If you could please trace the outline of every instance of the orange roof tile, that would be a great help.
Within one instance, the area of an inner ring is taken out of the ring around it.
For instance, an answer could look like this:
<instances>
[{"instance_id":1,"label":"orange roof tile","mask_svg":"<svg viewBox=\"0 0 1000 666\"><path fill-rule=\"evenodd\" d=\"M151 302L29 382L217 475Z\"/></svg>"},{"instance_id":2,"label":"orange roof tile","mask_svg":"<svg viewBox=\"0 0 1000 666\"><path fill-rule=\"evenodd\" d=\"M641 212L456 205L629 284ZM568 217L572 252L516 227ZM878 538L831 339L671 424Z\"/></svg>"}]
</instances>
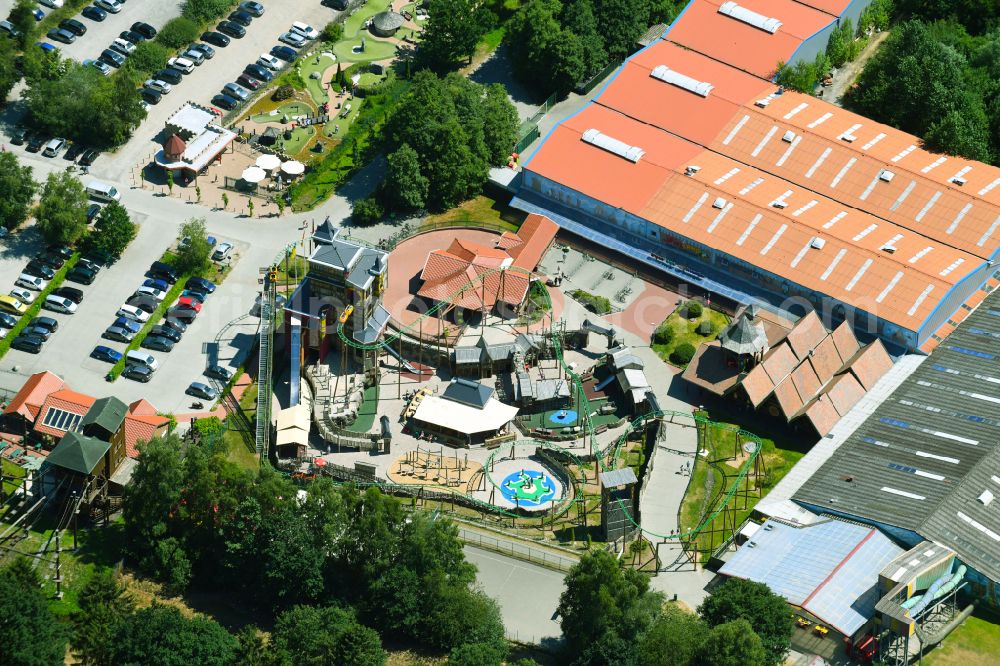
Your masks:
<instances>
[{"instance_id":1,"label":"orange roof tile","mask_svg":"<svg viewBox=\"0 0 1000 666\"><path fill-rule=\"evenodd\" d=\"M838 352L832 335L828 335L813 349L811 354L807 356L807 360L812 366L819 379L821 384L825 384L840 370L843 365L843 360Z\"/></svg>"},{"instance_id":2,"label":"orange roof tile","mask_svg":"<svg viewBox=\"0 0 1000 666\"><path fill-rule=\"evenodd\" d=\"M807 362L802 362L791 374L790 380L794 385L799 395L802 402L806 402L819 393L822 387L822 383L816 372L811 364Z\"/></svg>"},{"instance_id":3,"label":"orange roof tile","mask_svg":"<svg viewBox=\"0 0 1000 666\"><path fill-rule=\"evenodd\" d=\"M25 382L13 397L3 411L4 415L16 413L29 421L33 421L37 418L40 408L49 394L65 387L64 381L52 372L45 371L31 375Z\"/></svg>"},{"instance_id":4,"label":"orange roof tile","mask_svg":"<svg viewBox=\"0 0 1000 666\"><path fill-rule=\"evenodd\" d=\"M865 389L851 373L844 373L836 377L825 390L824 393L829 397L837 411L841 416L845 415L865 394Z\"/></svg>"},{"instance_id":5,"label":"orange roof tile","mask_svg":"<svg viewBox=\"0 0 1000 666\"><path fill-rule=\"evenodd\" d=\"M775 387L774 394L784 415L789 419L803 406L803 401L793 382L791 381L785 381Z\"/></svg>"},{"instance_id":6,"label":"orange roof tile","mask_svg":"<svg viewBox=\"0 0 1000 666\"><path fill-rule=\"evenodd\" d=\"M97 399L68 389L61 389L48 395L39 412L34 427L35 432L61 438L67 432L44 424L47 413L51 409L59 409L83 417Z\"/></svg>"},{"instance_id":7,"label":"orange roof tile","mask_svg":"<svg viewBox=\"0 0 1000 666\"><path fill-rule=\"evenodd\" d=\"M136 446L139 441L148 441L156 435L157 430L167 425L171 421L168 417L151 414L139 414L129 413L124 420L126 455L131 458L137 458L139 453Z\"/></svg>"},{"instance_id":8,"label":"orange roof tile","mask_svg":"<svg viewBox=\"0 0 1000 666\"><path fill-rule=\"evenodd\" d=\"M157 415L157 410L151 403L144 399L139 399L130 404L128 408L129 413L133 415Z\"/></svg>"},{"instance_id":9,"label":"orange roof tile","mask_svg":"<svg viewBox=\"0 0 1000 666\"><path fill-rule=\"evenodd\" d=\"M860 348L860 344L857 339L851 326L843 321L831 334L841 359L845 362L854 356Z\"/></svg>"},{"instance_id":10,"label":"orange roof tile","mask_svg":"<svg viewBox=\"0 0 1000 666\"><path fill-rule=\"evenodd\" d=\"M806 416L816 430L820 437L825 437L833 428L839 420L841 416L836 410L831 400L821 395L803 410Z\"/></svg>"},{"instance_id":11,"label":"orange roof tile","mask_svg":"<svg viewBox=\"0 0 1000 666\"><path fill-rule=\"evenodd\" d=\"M856 376L860 384L867 390L871 390L875 384L892 366L892 361L881 342L876 340L859 351L855 357L849 360L850 371Z\"/></svg>"},{"instance_id":12,"label":"orange roof tile","mask_svg":"<svg viewBox=\"0 0 1000 666\"><path fill-rule=\"evenodd\" d=\"M834 17L790 0L738 0L740 6L781 22L781 26L773 34L718 12L723 0L692 0L663 37L725 63L729 63L763 78L770 78L775 72L779 62L787 62L801 43L834 21Z\"/></svg>"},{"instance_id":13,"label":"orange roof tile","mask_svg":"<svg viewBox=\"0 0 1000 666\"><path fill-rule=\"evenodd\" d=\"M762 365L773 384L778 384L784 381L793 371L798 362L791 348L788 344L783 343L771 349L763 360Z\"/></svg>"},{"instance_id":14,"label":"orange roof tile","mask_svg":"<svg viewBox=\"0 0 1000 666\"><path fill-rule=\"evenodd\" d=\"M814 349L828 333L815 311L810 311L800 319L788 334L786 340L796 357L801 360L807 356L810 350Z\"/></svg>"},{"instance_id":15,"label":"orange roof tile","mask_svg":"<svg viewBox=\"0 0 1000 666\"><path fill-rule=\"evenodd\" d=\"M751 404L756 408L770 395L774 388L774 385L767 373L763 364L755 366L741 381L740 384L746 392Z\"/></svg>"},{"instance_id":16,"label":"orange roof tile","mask_svg":"<svg viewBox=\"0 0 1000 666\"><path fill-rule=\"evenodd\" d=\"M513 259L513 264L532 272L536 267L554 239L559 228L557 224L547 217L536 214L532 214L527 217L515 235L521 242L513 246L507 251Z\"/></svg>"}]
</instances>

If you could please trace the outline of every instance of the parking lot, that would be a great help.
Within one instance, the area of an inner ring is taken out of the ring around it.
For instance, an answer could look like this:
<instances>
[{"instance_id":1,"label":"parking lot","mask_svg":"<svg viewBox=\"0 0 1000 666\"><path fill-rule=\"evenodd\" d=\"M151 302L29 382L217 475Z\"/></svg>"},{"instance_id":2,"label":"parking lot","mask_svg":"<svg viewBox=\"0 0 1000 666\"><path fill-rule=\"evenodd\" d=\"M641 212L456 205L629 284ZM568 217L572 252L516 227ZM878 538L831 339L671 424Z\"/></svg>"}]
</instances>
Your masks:
<instances>
[{"instance_id":1,"label":"parking lot","mask_svg":"<svg viewBox=\"0 0 1000 666\"><path fill-rule=\"evenodd\" d=\"M86 59L96 59L122 31L129 30L131 25L136 22L148 23L158 30L169 20L180 14L182 4L182 0L158 0L154 2L132 1L122 3L122 10L117 14L109 13L104 21L97 22L77 14L74 18L84 24L87 28L86 34L76 39L73 44L65 44L42 37L43 41L48 41L58 47L63 55L81 62Z\"/></svg>"}]
</instances>

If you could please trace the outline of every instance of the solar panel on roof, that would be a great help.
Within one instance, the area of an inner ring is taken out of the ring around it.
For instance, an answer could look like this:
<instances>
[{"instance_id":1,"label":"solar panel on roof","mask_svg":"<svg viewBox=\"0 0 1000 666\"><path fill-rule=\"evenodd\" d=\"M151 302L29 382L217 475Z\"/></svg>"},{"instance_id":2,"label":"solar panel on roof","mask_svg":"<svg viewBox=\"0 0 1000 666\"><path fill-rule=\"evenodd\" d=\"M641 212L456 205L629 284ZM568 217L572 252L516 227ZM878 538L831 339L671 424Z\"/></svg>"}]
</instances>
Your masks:
<instances>
[{"instance_id":1,"label":"solar panel on roof","mask_svg":"<svg viewBox=\"0 0 1000 666\"><path fill-rule=\"evenodd\" d=\"M672 70L665 65L658 65L651 71L650 76L657 79L684 89L699 95L703 97L707 97L714 87L712 84L700 81L676 71Z\"/></svg>"},{"instance_id":2,"label":"solar panel on roof","mask_svg":"<svg viewBox=\"0 0 1000 666\"><path fill-rule=\"evenodd\" d=\"M718 12L748 24L772 34L776 32L781 26L782 22L775 18L768 17L741 6L735 2L729 1L724 3L719 7Z\"/></svg>"},{"instance_id":3,"label":"solar panel on roof","mask_svg":"<svg viewBox=\"0 0 1000 666\"><path fill-rule=\"evenodd\" d=\"M581 137L583 141L624 158L634 163L638 162L644 154L645 151L641 148L631 145L602 133L598 130L592 128L585 131Z\"/></svg>"}]
</instances>

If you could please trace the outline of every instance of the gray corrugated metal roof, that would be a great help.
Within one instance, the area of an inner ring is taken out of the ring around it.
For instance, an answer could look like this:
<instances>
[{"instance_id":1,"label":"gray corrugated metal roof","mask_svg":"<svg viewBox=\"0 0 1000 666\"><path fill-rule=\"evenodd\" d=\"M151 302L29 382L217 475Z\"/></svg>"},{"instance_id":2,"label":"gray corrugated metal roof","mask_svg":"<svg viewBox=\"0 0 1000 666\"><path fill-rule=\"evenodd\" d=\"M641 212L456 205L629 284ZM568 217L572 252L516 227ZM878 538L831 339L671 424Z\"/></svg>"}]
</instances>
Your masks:
<instances>
[{"instance_id":1,"label":"gray corrugated metal roof","mask_svg":"<svg viewBox=\"0 0 1000 666\"><path fill-rule=\"evenodd\" d=\"M637 477L631 467L624 468L606 471L599 474L602 485L606 488L616 488L637 483Z\"/></svg>"},{"instance_id":2,"label":"gray corrugated metal roof","mask_svg":"<svg viewBox=\"0 0 1000 666\"><path fill-rule=\"evenodd\" d=\"M445 399L482 409L493 394L493 389L477 382L461 378L456 378L446 388L442 395Z\"/></svg>"},{"instance_id":3,"label":"gray corrugated metal roof","mask_svg":"<svg viewBox=\"0 0 1000 666\"><path fill-rule=\"evenodd\" d=\"M473 347L456 347L454 350L454 358L456 364L476 364L480 363L482 351L479 347L471 346Z\"/></svg>"},{"instance_id":4,"label":"gray corrugated metal roof","mask_svg":"<svg viewBox=\"0 0 1000 666\"><path fill-rule=\"evenodd\" d=\"M383 332L391 314L379 303L375 307L371 316L366 323L365 328L360 331L356 332L353 336L355 340L364 344L370 344L375 342Z\"/></svg>"},{"instance_id":5,"label":"gray corrugated metal roof","mask_svg":"<svg viewBox=\"0 0 1000 666\"><path fill-rule=\"evenodd\" d=\"M978 504L975 498L990 485L1000 497L1000 467L1000 402L997 397L1000 380L1000 294L994 292L915 370L792 496L795 501L877 522L900 527L934 539L956 551L960 557L994 580L1000 579L1000 513Z\"/></svg>"}]
</instances>

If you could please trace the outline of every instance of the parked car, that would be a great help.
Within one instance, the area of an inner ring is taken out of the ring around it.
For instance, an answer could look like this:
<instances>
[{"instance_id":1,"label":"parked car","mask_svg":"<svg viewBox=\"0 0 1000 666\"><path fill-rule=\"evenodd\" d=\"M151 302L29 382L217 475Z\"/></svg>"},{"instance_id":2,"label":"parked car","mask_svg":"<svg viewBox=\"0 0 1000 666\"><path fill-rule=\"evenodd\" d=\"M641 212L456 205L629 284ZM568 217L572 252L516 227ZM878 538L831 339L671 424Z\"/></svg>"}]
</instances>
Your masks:
<instances>
[{"instance_id":1,"label":"parked car","mask_svg":"<svg viewBox=\"0 0 1000 666\"><path fill-rule=\"evenodd\" d=\"M89 166L93 164L93 163L100 154L100 152L95 149L87 149L83 154L77 163L83 166Z\"/></svg>"},{"instance_id":2,"label":"parked car","mask_svg":"<svg viewBox=\"0 0 1000 666\"><path fill-rule=\"evenodd\" d=\"M52 294L68 299L77 304L81 303L85 294L82 290L75 288L66 286L62 286L52 291Z\"/></svg>"},{"instance_id":3,"label":"parked car","mask_svg":"<svg viewBox=\"0 0 1000 666\"><path fill-rule=\"evenodd\" d=\"M196 318L198 313L192 309L176 306L167 310L167 315L168 317L179 321L185 324L191 324Z\"/></svg>"},{"instance_id":4,"label":"parked car","mask_svg":"<svg viewBox=\"0 0 1000 666\"><path fill-rule=\"evenodd\" d=\"M186 331L188 327L187 323L172 316L168 311L167 317L164 319L160 325L164 327L170 328L182 334Z\"/></svg>"},{"instance_id":5,"label":"parked car","mask_svg":"<svg viewBox=\"0 0 1000 666\"><path fill-rule=\"evenodd\" d=\"M170 327L161 325L157 325L152 328L149 335L165 338L175 343L180 342L182 335L180 332Z\"/></svg>"},{"instance_id":6,"label":"parked car","mask_svg":"<svg viewBox=\"0 0 1000 666\"><path fill-rule=\"evenodd\" d=\"M300 48L305 45L306 39L298 33L289 31L284 33L279 37L279 41L283 42L295 48Z\"/></svg>"},{"instance_id":7,"label":"parked car","mask_svg":"<svg viewBox=\"0 0 1000 666\"><path fill-rule=\"evenodd\" d=\"M131 31L138 33L144 36L147 40L151 40L155 38L157 34L157 30L149 24L144 22L135 22L130 27Z\"/></svg>"},{"instance_id":8,"label":"parked car","mask_svg":"<svg viewBox=\"0 0 1000 666\"><path fill-rule=\"evenodd\" d=\"M180 293L180 298L189 298L194 300L200 303L204 304L207 297L205 293L195 290L183 290L181 294Z\"/></svg>"},{"instance_id":9,"label":"parked car","mask_svg":"<svg viewBox=\"0 0 1000 666\"><path fill-rule=\"evenodd\" d=\"M30 138L26 147L27 152L36 153L40 151L46 142L45 136L40 134L35 134Z\"/></svg>"},{"instance_id":10,"label":"parked car","mask_svg":"<svg viewBox=\"0 0 1000 666\"><path fill-rule=\"evenodd\" d=\"M222 33L231 37L239 39L245 36L246 32L244 27L234 22L228 20L220 22L217 26L217 30Z\"/></svg>"},{"instance_id":11,"label":"parked car","mask_svg":"<svg viewBox=\"0 0 1000 666\"><path fill-rule=\"evenodd\" d=\"M110 13L116 14L121 12L122 8L121 4L116 0L95 0L93 5Z\"/></svg>"},{"instance_id":12,"label":"parked car","mask_svg":"<svg viewBox=\"0 0 1000 666\"><path fill-rule=\"evenodd\" d=\"M47 36L50 39L67 44L72 44L76 39L76 35L73 33L61 28L53 28L48 31Z\"/></svg>"},{"instance_id":13,"label":"parked car","mask_svg":"<svg viewBox=\"0 0 1000 666\"><path fill-rule=\"evenodd\" d=\"M195 67L194 63L186 58L180 57L173 57L167 61L168 66L185 74L189 74L193 72Z\"/></svg>"},{"instance_id":14,"label":"parked car","mask_svg":"<svg viewBox=\"0 0 1000 666\"><path fill-rule=\"evenodd\" d=\"M76 159L85 149L80 143L71 143L67 151L63 156L65 160L75 161Z\"/></svg>"},{"instance_id":15,"label":"parked car","mask_svg":"<svg viewBox=\"0 0 1000 666\"><path fill-rule=\"evenodd\" d=\"M107 17L108 13L99 7L91 5L84 8L81 13L82 16L97 22L103 22Z\"/></svg>"},{"instance_id":16,"label":"parked car","mask_svg":"<svg viewBox=\"0 0 1000 666\"><path fill-rule=\"evenodd\" d=\"M206 42L215 46L223 48L229 45L230 41L230 37L220 32L212 31L204 32L201 37L202 41Z\"/></svg>"},{"instance_id":17,"label":"parked car","mask_svg":"<svg viewBox=\"0 0 1000 666\"><path fill-rule=\"evenodd\" d=\"M241 101L246 101L250 95L249 91L235 83L227 83L222 90L222 94L228 95L238 99Z\"/></svg>"},{"instance_id":18,"label":"parked car","mask_svg":"<svg viewBox=\"0 0 1000 666\"><path fill-rule=\"evenodd\" d=\"M135 333L127 329L121 327L111 326L105 330L102 336L107 339L120 342L127 343L131 342L135 338Z\"/></svg>"},{"instance_id":19,"label":"parked car","mask_svg":"<svg viewBox=\"0 0 1000 666\"><path fill-rule=\"evenodd\" d=\"M300 22L292 22L291 31L300 35L309 40L314 40L318 38L320 34L319 31L314 28L310 25Z\"/></svg>"},{"instance_id":20,"label":"parked car","mask_svg":"<svg viewBox=\"0 0 1000 666\"><path fill-rule=\"evenodd\" d=\"M47 245L46 250L48 253L55 254L67 260L73 256L73 249L69 246L57 243Z\"/></svg>"},{"instance_id":21,"label":"parked car","mask_svg":"<svg viewBox=\"0 0 1000 666\"><path fill-rule=\"evenodd\" d=\"M22 315L28 308L28 306L15 297L8 295L0 295L0 310L17 315Z\"/></svg>"},{"instance_id":22,"label":"parked car","mask_svg":"<svg viewBox=\"0 0 1000 666\"><path fill-rule=\"evenodd\" d=\"M239 100L225 94L218 94L213 97L211 101L212 105L225 110L232 110L239 104Z\"/></svg>"},{"instance_id":23,"label":"parked car","mask_svg":"<svg viewBox=\"0 0 1000 666\"><path fill-rule=\"evenodd\" d=\"M152 76L152 78L170 83L170 84L175 85L179 84L183 79L183 73L178 70L168 67L155 72Z\"/></svg>"},{"instance_id":24,"label":"parked car","mask_svg":"<svg viewBox=\"0 0 1000 666\"><path fill-rule=\"evenodd\" d=\"M142 324L134 320L119 316L116 318L112 324L113 327L121 327L135 334L139 333L142 328Z\"/></svg>"},{"instance_id":25,"label":"parked car","mask_svg":"<svg viewBox=\"0 0 1000 666\"><path fill-rule=\"evenodd\" d=\"M102 52L98 59L113 67L118 68L124 64L126 57L117 51L109 48L102 51Z\"/></svg>"},{"instance_id":26,"label":"parked car","mask_svg":"<svg viewBox=\"0 0 1000 666\"><path fill-rule=\"evenodd\" d=\"M91 353L90 356L98 360L114 364L118 362L123 356L121 353L109 347L101 345L97 345Z\"/></svg>"},{"instance_id":27,"label":"parked car","mask_svg":"<svg viewBox=\"0 0 1000 666\"><path fill-rule=\"evenodd\" d=\"M154 261L151 265L146 277L160 278L171 284L176 284L178 277L176 269L169 263L158 261Z\"/></svg>"},{"instance_id":28,"label":"parked car","mask_svg":"<svg viewBox=\"0 0 1000 666\"><path fill-rule=\"evenodd\" d=\"M10 314L5 312L0 312L0 327L8 329L12 329L18 323L18 319Z\"/></svg>"},{"instance_id":29,"label":"parked car","mask_svg":"<svg viewBox=\"0 0 1000 666\"><path fill-rule=\"evenodd\" d=\"M41 262L49 266L54 270L58 270L64 265L65 261L59 254L44 252L35 257L34 260Z\"/></svg>"},{"instance_id":30,"label":"parked car","mask_svg":"<svg viewBox=\"0 0 1000 666\"><path fill-rule=\"evenodd\" d=\"M290 47L285 45L279 45L271 48L270 54L280 59L291 63L297 56L298 52Z\"/></svg>"},{"instance_id":31,"label":"parked car","mask_svg":"<svg viewBox=\"0 0 1000 666\"><path fill-rule=\"evenodd\" d=\"M226 367L217 364L208 367L204 372L205 376L217 379L227 384L233 377L233 371Z\"/></svg>"},{"instance_id":32,"label":"parked car","mask_svg":"<svg viewBox=\"0 0 1000 666\"><path fill-rule=\"evenodd\" d=\"M44 342L42 338L24 333L21 333L11 342L10 347L17 350L24 351L28 353L37 354L41 352Z\"/></svg>"},{"instance_id":33,"label":"parked car","mask_svg":"<svg viewBox=\"0 0 1000 666\"><path fill-rule=\"evenodd\" d=\"M164 280L153 278L149 278L144 281L142 286L146 287L150 287L164 292L169 291L169 285Z\"/></svg>"},{"instance_id":34,"label":"parked car","mask_svg":"<svg viewBox=\"0 0 1000 666\"><path fill-rule=\"evenodd\" d=\"M74 268L80 268L97 274L101 269L102 265L97 257L81 257L77 262Z\"/></svg>"},{"instance_id":35,"label":"parked car","mask_svg":"<svg viewBox=\"0 0 1000 666\"><path fill-rule=\"evenodd\" d=\"M217 246L212 255L212 261L221 261L227 258L232 252L234 248L233 244L228 242L223 242Z\"/></svg>"},{"instance_id":36,"label":"parked car","mask_svg":"<svg viewBox=\"0 0 1000 666\"><path fill-rule=\"evenodd\" d=\"M156 105L162 100L162 92L148 88L141 88L139 91L140 96L147 104Z\"/></svg>"},{"instance_id":37,"label":"parked car","mask_svg":"<svg viewBox=\"0 0 1000 666\"><path fill-rule=\"evenodd\" d=\"M143 285L138 288L135 293L137 295L146 295L151 297L158 301L163 301L166 296L167 292L150 286Z\"/></svg>"},{"instance_id":38,"label":"parked car","mask_svg":"<svg viewBox=\"0 0 1000 666\"><path fill-rule=\"evenodd\" d=\"M177 302L177 308L190 309L200 313L203 306L201 302L191 297L180 297Z\"/></svg>"},{"instance_id":39,"label":"parked car","mask_svg":"<svg viewBox=\"0 0 1000 666\"><path fill-rule=\"evenodd\" d=\"M186 392L189 395L207 400L214 401L218 396L218 391L215 389L201 382L192 382L189 386Z\"/></svg>"},{"instance_id":40,"label":"parked car","mask_svg":"<svg viewBox=\"0 0 1000 666\"><path fill-rule=\"evenodd\" d=\"M28 325L22 331L22 335L27 335L37 337L47 342L54 332L46 327L39 327Z\"/></svg>"},{"instance_id":41,"label":"parked car","mask_svg":"<svg viewBox=\"0 0 1000 666\"><path fill-rule=\"evenodd\" d=\"M133 305L125 304L119 308L116 314L125 318L144 323L149 319L149 314L141 309Z\"/></svg>"},{"instance_id":42,"label":"parked car","mask_svg":"<svg viewBox=\"0 0 1000 666\"><path fill-rule=\"evenodd\" d=\"M120 38L132 44L137 45L147 40L143 35L136 32L129 30L125 30L127 31L122 31L119 35Z\"/></svg>"},{"instance_id":43,"label":"parked car","mask_svg":"<svg viewBox=\"0 0 1000 666\"><path fill-rule=\"evenodd\" d=\"M28 133L25 128L17 127L11 130L9 136L13 145L23 145L27 139Z\"/></svg>"},{"instance_id":44,"label":"parked car","mask_svg":"<svg viewBox=\"0 0 1000 666\"><path fill-rule=\"evenodd\" d=\"M126 301L126 305L136 308L148 314L150 314L156 310L159 304L153 297L145 295L137 295L132 296Z\"/></svg>"},{"instance_id":45,"label":"parked car","mask_svg":"<svg viewBox=\"0 0 1000 666\"><path fill-rule=\"evenodd\" d=\"M250 90L257 90L264 84L245 73L241 73L239 77L235 80L239 85Z\"/></svg>"},{"instance_id":46,"label":"parked car","mask_svg":"<svg viewBox=\"0 0 1000 666\"><path fill-rule=\"evenodd\" d=\"M201 50L190 47L181 54L182 57L193 62L196 66L200 66L206 59Z\"/></svg>"},{"instance_id":47,"label":"parked car","mask_svg":"<svg viewBox=\"0 0 1000 666\"><path fill-rule=\"evenodd\" d=\"M115 38L110 45L110 48L126 56L130 56L135 50L135 44L124 39L120 38Z\"/></svg>"},{"instance_id":48,"label":"parked car","mask_svg":"<svg viewBox=\"0 0 1000 666\"><path fill-rule=\"evenodd\" d=\"M194 290L207 294L211 294L215 292L216 286L213 282L201 277L190 277L185 283L185 289Z\"/></svg>"},{"instance_id":49,"label":"parked car","mask_svg":"<svg viewBox=\"0 0 1000 666\"><path fill-rule=\"evenodd\" d=\"M264 82L270 82L275 76L267 69L256 64L250 64L245 67L244 72Z\"/></svg>"},{"instance_id":50,"label":"parked car","mask_svg":"<svg viewBox=\"0 0 1000 666\"><path fill-rule=\"evenodd\" d=\"M43 305L47 309L65 314L72 314L76 312L77 308L77 304L67 298L53 294L49 294L46 298Z\"/></svg>"},{"instance_id":51,"label":"parked car","mask_svg":"<svg viewBox=\"0 0 1000 666\"><path fill-rule=\"evenodd\" d=\"M262 54L258 57L257 64L262 66L271 70L277 70L281 68L282 62L274 56L269 54Z\"/></svg>"},{"instance_id":52,"label":"parked car","mask_svg":"<svg viewBox=\"0 0 1000 666\"><path fill-rule=\"evenodd\" d=\"M141 346L145 348L157 351L170 352L175 344L174 342L164 337L151 335L144 338Z\"/></svg>"},{"instance_id":53,"label":"parked car","mask_svg":"<svg viewBox=\"0 0 1000 666\"><path fill-rule=\"evenodd\" d=\"M110 76L112 70L108 64L102 61L98 60L89 59L85 59L82 64L85 66L90 66L95 68L105 76Z\"/></svg>"},{"instance_id":54,"label":"parked car","mask_svg":"<svg viewBox=\"0 0 1000 666\"><path fill-rule=\"evenodd\" d=\"M173 89L170 83L157 79L147 79L144 83L144 87L158 92L162 94L167 94Z\"/></svg>"},{"instance_id":55,"label":"parked car","mask_svg":"<svg viewBox=\"0 0 1000 666\"><path fill-rule=\"evenodd\" d=\"M5 33L12 38L17 38L22 34L8 21L4 20L0 22L0 31Z\"/></svg>"},{"instance_id":56,"label":"parked car","mask_svg":"<svg viewBox=\"0 0 1000 666\"><path fill-rule=\"evenodd\" d=\"M263 16L265 9L261 3L252 1L243 1L239 6L241 10L255 17L259 17Z\"/></svg>"},{"instance_id":57,"label":"parked car","mask_svg":"<svg viewBox=\"0 0 1000 666\"><path fill-rule=\"evenodd\" d=\"M212 47L202 43L193 43L190 48L198 51L202 54L205 59L211 59L215 56L215 51Z\"/></svg>"},{"instance_id":58,"label":"parked car","mask_svg":"<svg viewBox=\"0 0 1000 666\"><path fill-rule=\"evenodd\" d=\"M66 274L66 279L71 282L88 285L92 284L96 276L96 272L90 271L82 267L76 266Z\"/></svg>"},{"instance_id":59,"label":"parked car","mask_svg":"<svg viewBox=\"0 0 1000 666\"><path fill-rule=\"evenodd\" d=\"M131 364L126 366L125 370L122 373L122 377L143 383L147 383L152 377L154 371L147 366L139 364Z\"/></svg>"},{"instance_id":60,"label":"parked car","mask_svg":"<svg viewBox=\"0 0 1000 666\"><path fill-rule=\"evenodd\" d=\"M10 295L25 305L30 305L36 300L35 294L31 291L22 287L15 287L10 290Z\"/></svg>"},{"instance_id":61,"label":"parked car","mask_svg":"<svg viewBox=\"0 0 1000 666\"><path fill-rule=\"evenodd\" d=\"M41 327L46 329L53 333L57 331L59 327L58 321L50 317L44 316L39 316L32 319L28 326L31 327Z\"/></svg>"},{"instance_id":62,"label":"parked car","mask_svg":"<svg viewBox=\"0 0 1000 666\"><path fill-rule=\"evenodd\" d=\"M244 27L249 27L253 20L253 16L246 12L238 10L229 14L228 20Z\"/></svg>"},{"instance_id":63,"label":"parked car","mask_svg":"<svg viewBox=\"0 0 1000 666\"><path fill-rule=\"evenodd\" d=\"M58 27L79 36L85 35L87 31L86 25L81 22L71 18L67 18L59 22Z\"/></svg>"},{"instance_id":64,"label":"parked car","mask_svg":"<svg viewBox=\"0 0 1000 666\"><path fill-rule=\"evenodd\" d=\"M92 203L88 205L86 213L86 219L88 225L94 223L99 215L102 208L100 204Z\"/></svg>"},{"instance_id":65,"label":"parked car","mask_svg":"<svg viewBox=\"0 0 1000 666\"><path fill-rule=\"evenodd\" d=\"M63 138L56 137L48 141L45 146L42 154L46 157L54 157L58 155L65 146L66 140Z\"/></svg>"},{"instance_id":66,"label":"parked car","mask_svg":"<svg viewBox=\"0 0 1000 666\"><path fill-rule=\"evenodd\" d=\"M32 259L25 265L24 273L42 278L46 280L50 280L54 277L55 272L51 267L36 259Z\"/></svg>"},{"instance_id":67,"label":"parked car","mask_svg":"<svg viewBox=\"0 0 1000 666\"><path fill-rule=\"evenodd\" d=\"M40 8L36 7L31 11L32 15L37 22L43 21L45 14Z\"/></svg>"}]
</instances>

